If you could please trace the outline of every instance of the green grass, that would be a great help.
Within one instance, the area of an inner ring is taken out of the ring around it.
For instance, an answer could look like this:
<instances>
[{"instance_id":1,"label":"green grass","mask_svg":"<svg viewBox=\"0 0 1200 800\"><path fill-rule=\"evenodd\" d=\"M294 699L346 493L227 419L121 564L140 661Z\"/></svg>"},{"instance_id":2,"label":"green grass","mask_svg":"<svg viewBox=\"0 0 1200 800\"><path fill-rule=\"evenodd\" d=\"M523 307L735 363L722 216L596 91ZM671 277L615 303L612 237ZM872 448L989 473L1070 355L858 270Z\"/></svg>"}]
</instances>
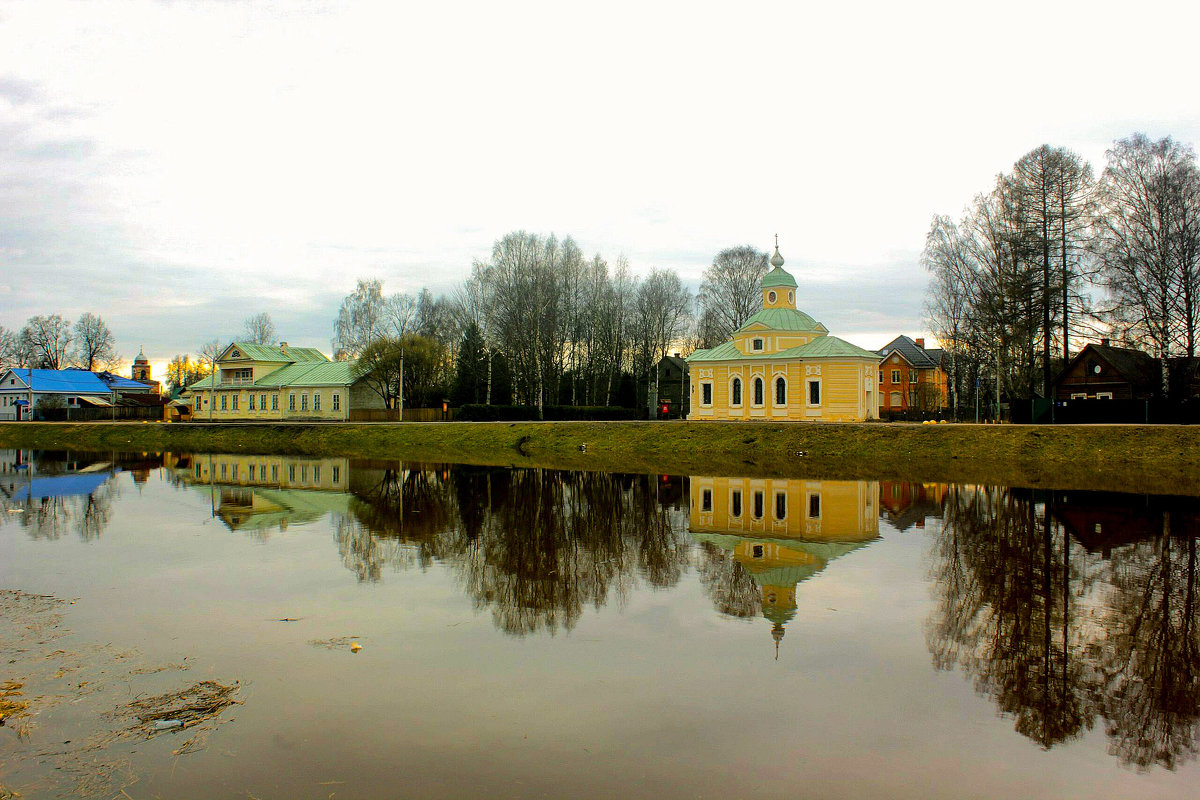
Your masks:
<instances>
[{"instance_id":1,"label":"green grass","mask_svg":"<svg viewBox=\"0 0 1200 800\"><path fill-rule=\"evenodd\" d=\"M360 457L668 474L890 479L1200 495L1200 426L1005 426L878 424L802 424L678 422L435 423L373 424L272 424L0 423L0 446L9 448L198 452L233 452Z\"/></svg>"}]
</instances>

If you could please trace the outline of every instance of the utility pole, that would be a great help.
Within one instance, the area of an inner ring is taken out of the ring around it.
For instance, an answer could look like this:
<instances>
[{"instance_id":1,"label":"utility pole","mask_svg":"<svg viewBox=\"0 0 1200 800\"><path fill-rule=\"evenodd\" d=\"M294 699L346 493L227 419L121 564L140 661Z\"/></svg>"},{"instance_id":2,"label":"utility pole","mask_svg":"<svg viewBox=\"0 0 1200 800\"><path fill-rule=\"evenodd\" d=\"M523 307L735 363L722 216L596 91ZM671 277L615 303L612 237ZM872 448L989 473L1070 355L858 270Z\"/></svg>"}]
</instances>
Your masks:
<instances>
[{"instance_id":1,"label":"utility pole","mask_svg":"<svg viewBox=\"0 0 1200 800\"><path fill-rule=\"evenodd\" d=\"M400 359L400 375L399 398L399 406L400 412L398 421L403 422L404 400L404 357L402 349Z\"/></svg>"}]
</instances>

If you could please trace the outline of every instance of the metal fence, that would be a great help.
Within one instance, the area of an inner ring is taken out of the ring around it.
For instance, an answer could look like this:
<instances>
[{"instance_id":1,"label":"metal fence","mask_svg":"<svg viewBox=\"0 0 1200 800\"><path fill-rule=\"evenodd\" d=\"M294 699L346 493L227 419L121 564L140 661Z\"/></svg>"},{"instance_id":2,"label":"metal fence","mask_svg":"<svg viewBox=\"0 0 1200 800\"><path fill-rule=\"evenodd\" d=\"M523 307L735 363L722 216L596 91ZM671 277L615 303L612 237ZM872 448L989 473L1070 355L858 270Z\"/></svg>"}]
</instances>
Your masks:
<instances>
[{"instance_id":1,"label":"metal fence","mask_svg":"<svg viewBox=\"0 0 1200 800\"><path fill-rule=\"evenodd\" d=\"M1200 401L1134 400L1080 399L1053 402L1041 398L1012 402L1012 419L1013 423L1036 424L1200 424Z\"/></svg>"}]
</instances>

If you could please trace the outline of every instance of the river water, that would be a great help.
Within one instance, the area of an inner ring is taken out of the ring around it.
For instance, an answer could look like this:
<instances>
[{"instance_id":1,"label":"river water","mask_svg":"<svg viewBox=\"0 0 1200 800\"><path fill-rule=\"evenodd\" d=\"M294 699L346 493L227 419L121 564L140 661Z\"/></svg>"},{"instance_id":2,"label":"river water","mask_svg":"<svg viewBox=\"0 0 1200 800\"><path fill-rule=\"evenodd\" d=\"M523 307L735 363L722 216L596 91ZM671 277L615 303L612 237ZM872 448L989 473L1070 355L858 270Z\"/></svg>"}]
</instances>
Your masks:
<instances>
[{"instance_id":1,"label":"river water","mask_svg":"<svg viewBox=\"0 0 1200 800\"><path fill-rule=\"evenodd\" d=\"M1195 796L1200 698L1200 501L1192 498L871 480L849 481L615 474L251 455L0 452L0 588L60 598L57 639L38 628L6 651L0 679L21 682L32 715L0 727L0 796L335 798L541 797L1108 798ZM209 680L236 686L239 703L214 717L203 739L182 748L190 730L121 737L114 710L135 699Z\"/></svg>"}]
</instances>

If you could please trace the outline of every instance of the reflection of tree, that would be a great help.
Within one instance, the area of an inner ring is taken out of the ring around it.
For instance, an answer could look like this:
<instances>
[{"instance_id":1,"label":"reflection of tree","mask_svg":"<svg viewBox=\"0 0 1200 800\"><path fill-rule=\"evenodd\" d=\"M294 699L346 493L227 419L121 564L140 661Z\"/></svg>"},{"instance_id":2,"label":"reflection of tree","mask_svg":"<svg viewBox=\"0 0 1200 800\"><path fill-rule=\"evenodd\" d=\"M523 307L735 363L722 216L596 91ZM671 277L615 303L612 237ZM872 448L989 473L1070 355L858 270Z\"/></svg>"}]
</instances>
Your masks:
<instances>
[{"instance_id":1,"label":"reflection of tree","mask_svg":"<svg viewBox=\"0 0 1200 800\"><path fill-rule=\"evenodd\" d=\"M762 601L760 588L751 575L735 557L733 553L710 542L701 542L697 551L696 568L702 584L720 613L741 618L755 618L762 612Z\"/></svg>"},{"instance_id":2,"label":"reflection of tree","mask_svg":"<svg viewBox=\"0 0 1200 800\"><path fill-rule=\"evenodd\" d=\"M1102 716L1115 755L1141 769L1157 763L1170 768L1184 755L1191 755L1200 714L1200 648L1196 627L1196 563L1194 538L1163 536L1117 549L1109 561L1074 544L1035 494L1014 489L952 489L946 508L946 522L935 545L934 566L939 605L928 626L928 643L938 668L960 667L974 678L977 689L1015 718L1017 730L1047 748L1091 728L1097 716Z\"/></svg>"},{"instance_id":3,"label":"reflection of tree","mask_svg":"<svg viewBox=\"0 0 1200 800\"><path fill-rule=\"evenodd\" d=\"M1200 640L1197 629L1197 558L1195 538L1176 538L1169 534L1169 515L1164 514L1164 534L1158 539L1140 542L1114 554L1112 581L1115 591L1109 610L1109 645L1102 654L1100 670L1103 677L1103 712L1113 752L1140 769L1159 764L1172 769L1180 758L1195 757L1195 737L1200 715Z\"/></svg>"},{"instance_id":4,"label":"reflection of tree","mask_svg":"<svg viewBox=\"0 0 1200 800\"><path fill-rule=\"evenodd\" d=\"M339 522L337 538L344 562L363 580L377 580L385 566L399 568L441 560L450 564L479 609L489 608L498 627L514 635L573 628L587 606L601 607L614 596L622 600L638 577L655 586L672 586L679 580L686 562L687 545L670 513L658 504L656 483L648 477L533 470L512 470L457 466L449 468L390 468L356 469L353 488L357 500L352 507L354 519Z\"/></svg>"}]
</instances>

